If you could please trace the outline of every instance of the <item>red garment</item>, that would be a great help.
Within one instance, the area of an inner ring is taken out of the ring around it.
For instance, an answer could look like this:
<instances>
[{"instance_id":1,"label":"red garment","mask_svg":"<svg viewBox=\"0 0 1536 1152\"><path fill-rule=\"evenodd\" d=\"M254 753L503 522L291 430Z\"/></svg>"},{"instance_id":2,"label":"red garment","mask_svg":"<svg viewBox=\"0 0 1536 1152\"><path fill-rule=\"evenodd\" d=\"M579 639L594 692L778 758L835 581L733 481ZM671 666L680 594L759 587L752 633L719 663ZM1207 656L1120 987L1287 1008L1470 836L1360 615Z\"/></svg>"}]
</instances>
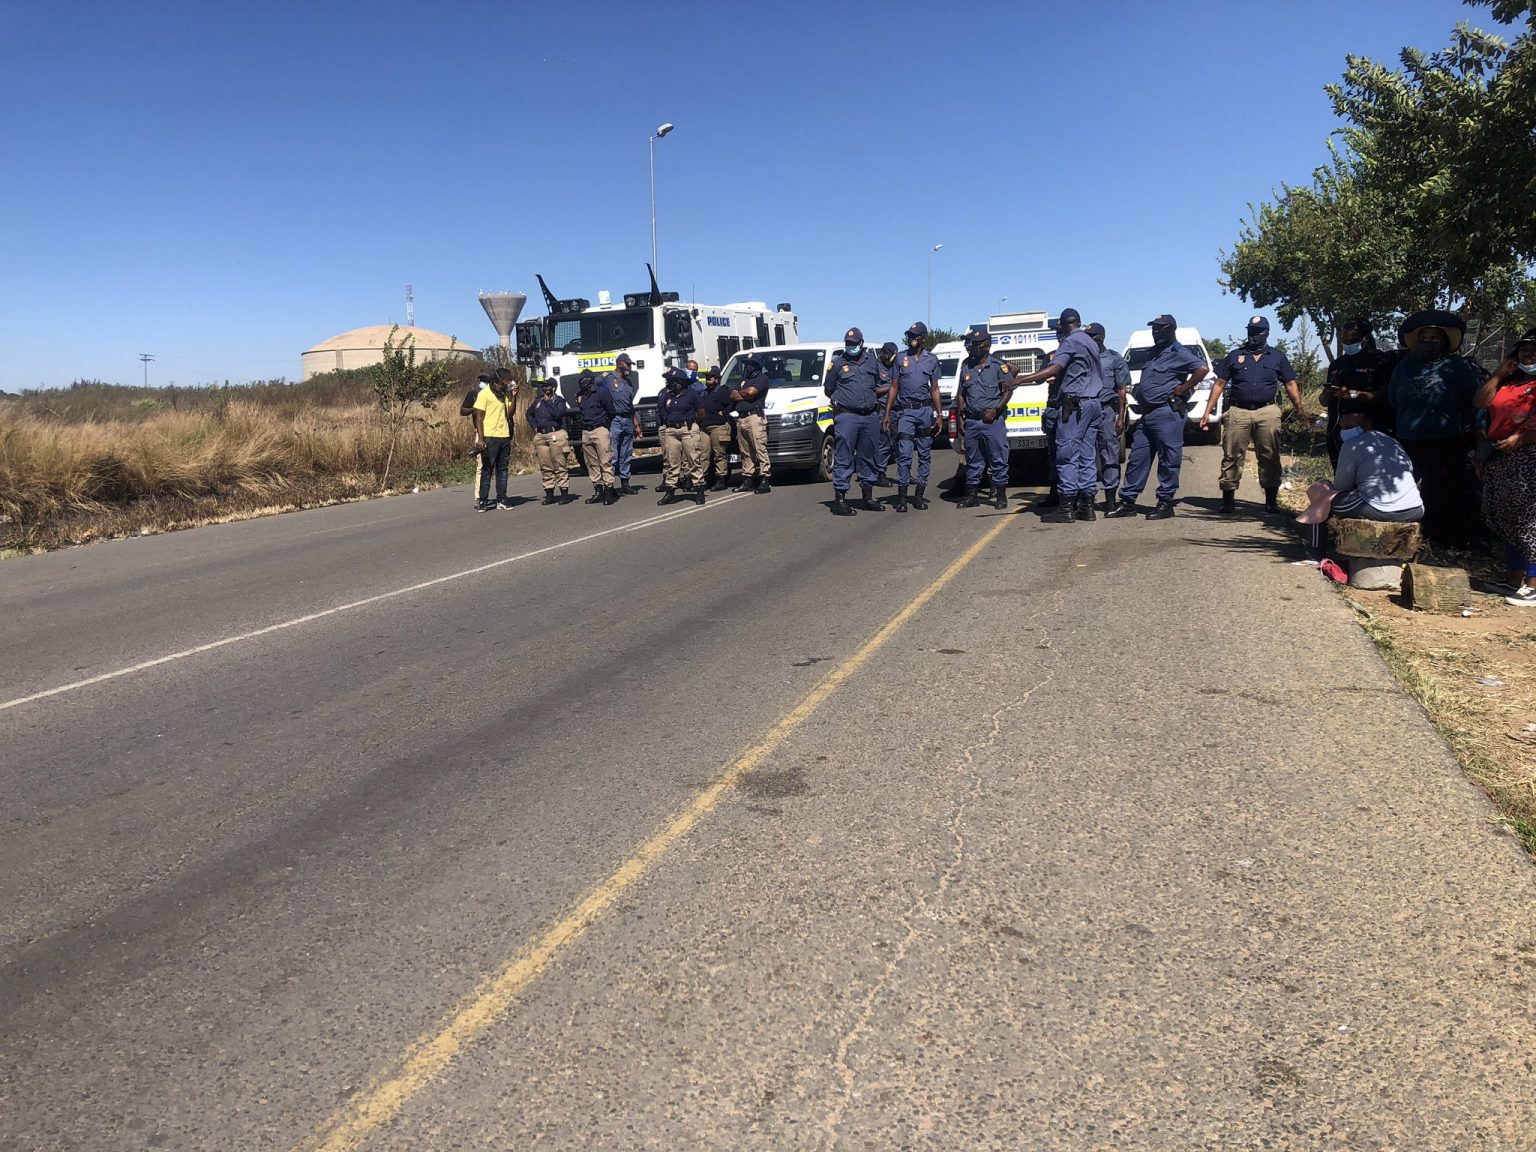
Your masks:
<instances>
[{"instance_id":1,"label":"red garment","mask_svg":"<svg viewBox=\"0 0 1536 1152\"><path fill-rule=\"evenodd\" d=\"M1496 392L1490 405L1488 438L1493 441L1503 440L1517 433L1526 424L1536 418L1536 381L1517 385L1503 385Z\"/></svg>"}]
</instances>

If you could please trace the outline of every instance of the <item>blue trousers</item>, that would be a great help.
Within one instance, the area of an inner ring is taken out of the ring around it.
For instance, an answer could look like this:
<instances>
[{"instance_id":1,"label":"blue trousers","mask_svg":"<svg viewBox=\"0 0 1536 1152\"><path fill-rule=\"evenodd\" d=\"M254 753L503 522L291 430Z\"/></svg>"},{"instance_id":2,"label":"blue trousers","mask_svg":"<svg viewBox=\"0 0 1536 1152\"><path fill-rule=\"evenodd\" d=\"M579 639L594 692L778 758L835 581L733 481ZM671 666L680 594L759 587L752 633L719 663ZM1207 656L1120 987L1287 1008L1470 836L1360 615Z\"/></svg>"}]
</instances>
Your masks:
<instances>
[{"instance_id":1,"label":"blue trousers","mask_svg":"<svg viewBox=\"0 0 1536 1152\"><path fill-rule=\"evenodd\" d=\"M1060 415L1060 407L1055 405L1048 405L1042 414L1041 425L1046 441L1045 449L1048 466L1049 483L1052 490L1057 490L1059 485L1059 472L1057 463L1056 446Z\"/></svg>"},{"instance_id":2,"label":"blue trousers","mask_svg":"<svg viewBox=\"0 0 1536 1152\"><path fill-rule=\"evenodd\" d=\"M1158 484L1156 495L1159 501L1172 502L1179 488L1185 418L1184 414L1164 403L1153 406L1145 412L1135 428L1121 496L1122 501L1134 503L1148 481L1154 452L1158 462Z\"/></svg>"},{"instance_id":3,"label":"blue trousers","mask_svg":"<svg viewBox=\"0 0 1536 1152\"><path fill-rule=\"evenodd\" d=\"M973 490L978 487L985 468L990 473L994 486L1001 488L1007 485L1009 453L1005 417L1001 414L989 425L979 419L965 418L965 431L967 454L967 486Z\"/></svg>"},{"instance_id":4,"label":"blue trousers","mask_svg":"<svg viewBox=\"0 0 1536 1152\"><path fill-rule=\"evenodd\" d=\"M915 447L918 462L916 480L917 486L925 486L929 480L931 461L933 411L929 406L918 408L902 409L894 412L895 451L898 469L897 484L904 487L912 480L911 465Z\"/></svg>"},{"instance_id":5,"label":"blue trousers","mask_svg":"<svg viewBox=\"0 0 1536 1152\"><path fill-rule=\"evenodd\" d=\"M1059 490L1063 498L1094 492L1097 478L1098 428L1101 406L1097 398L1084 398L1075 405L1070 415L1065 414L1069 405L1064 404L1056 432L1056 460Z\"/></svg>"},{"instance_id":6,"label":"blue trousers","mask_svg":"<svg viewBox=\"0 0 1536 1152\"><path fill-rule=\"evenodd\" d=\"M497 500L507 498L510 451L511 439L504 437L484 437L485 447L482 452L478 494L480 501L485 502L490 498L490 485L494 474Z\"/></svg>"},{"instance_id":7,"label":"blue trousers","mask_svg":"<svg viewBox=\"0 0 1536 1152\"><path fill-rule=\"evenodd\" d=\"M835 491L845 493L849 490L856 469L861 487L873 487L878 475L877 457L879 450L881 416L877 413L862 415L850 412L837 412L834 417L834 439L833 482Z\"/></svg>"},{"instance_id":8,"label":"blue trousers","mask_svg":"<svg viewBox=\"0 0 1536 1152\"><path fill-rule=\"evenodd\" d=\"M1118 402L1108 403L1101 400L1101 410L1096 429L1100 482L1106 491L1119 488L1121 476L1120 439L1116 430L1118 413Z\"/></svg>"},{"instance_id":9,"label":"blue trousers","mask_svg":"<svg viewBox=\"0 0 1536 1152\"><path fill-rule=\"evenodd\" d=\"M630 477L634 442L634 426L632 417L614 417L610 429L612 461L619 485L627 483Z\"/></svg>"}]
</instances>

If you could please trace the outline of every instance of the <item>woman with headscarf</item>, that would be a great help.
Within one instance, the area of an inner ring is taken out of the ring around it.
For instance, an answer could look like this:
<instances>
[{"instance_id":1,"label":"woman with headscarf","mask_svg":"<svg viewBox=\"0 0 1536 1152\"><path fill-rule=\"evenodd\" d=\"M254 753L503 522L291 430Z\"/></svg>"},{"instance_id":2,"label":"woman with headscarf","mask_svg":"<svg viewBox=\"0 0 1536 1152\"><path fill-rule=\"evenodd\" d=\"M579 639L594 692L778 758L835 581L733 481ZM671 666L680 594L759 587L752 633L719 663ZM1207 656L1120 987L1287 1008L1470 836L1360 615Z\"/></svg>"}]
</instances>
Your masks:
<instances>
[{"instance_id":1,"label":"woman with headscarf","mask_svg":"<svg viewBox=\"0 0 1536 1152\"><path fill-rule=\"evenodd\" d=\"M1493 451L1483 470L1483 518L1490 529L1506 544L1506 603L1521 607L1536 607L1536 328L1522 335L1510 357L1484 382L1473 400L1476 407L1489 410L1488 439Z\"/></svg>"},{"instance_id":2,"label":"woman with headscarf","mask_svg":"<svg viewBox=\"0 0 1536 1152\"><path fill-rule=\"evenodd\" d=\"M1408 354L1394 368L1388 387L1388 399L1394 414L1396 437L1412 461L1425 507L1423 530L1432 543L1464 544L1467 534L1456 515L1467 464L1472 403L1480 382L1472 363L1455 354L1461 346L1466 323L1452 312L1430 311L1407 317L1398 333Z\"/></svg>"}]
</instances>

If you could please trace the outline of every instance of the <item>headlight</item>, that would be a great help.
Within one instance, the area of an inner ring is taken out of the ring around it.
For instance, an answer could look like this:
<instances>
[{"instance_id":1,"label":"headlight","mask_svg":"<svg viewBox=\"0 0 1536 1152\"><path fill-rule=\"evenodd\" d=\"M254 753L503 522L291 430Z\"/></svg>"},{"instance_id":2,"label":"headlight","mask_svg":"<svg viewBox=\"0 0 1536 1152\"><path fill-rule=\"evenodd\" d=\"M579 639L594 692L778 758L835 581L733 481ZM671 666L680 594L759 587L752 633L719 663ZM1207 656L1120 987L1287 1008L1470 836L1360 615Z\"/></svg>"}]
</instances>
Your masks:
<instances>
[{"instance_id":1,"label":"headlight","mask_svg":"<svg viewBox=\"0 0 1536 1152\"><path fill-rule=\"evenodd\" d=\"M799 411L785 414L781 417L780 426L784 428L802 427L815 423L817 413L815 409L806 409Z\"/></svg>"}]
</instances>

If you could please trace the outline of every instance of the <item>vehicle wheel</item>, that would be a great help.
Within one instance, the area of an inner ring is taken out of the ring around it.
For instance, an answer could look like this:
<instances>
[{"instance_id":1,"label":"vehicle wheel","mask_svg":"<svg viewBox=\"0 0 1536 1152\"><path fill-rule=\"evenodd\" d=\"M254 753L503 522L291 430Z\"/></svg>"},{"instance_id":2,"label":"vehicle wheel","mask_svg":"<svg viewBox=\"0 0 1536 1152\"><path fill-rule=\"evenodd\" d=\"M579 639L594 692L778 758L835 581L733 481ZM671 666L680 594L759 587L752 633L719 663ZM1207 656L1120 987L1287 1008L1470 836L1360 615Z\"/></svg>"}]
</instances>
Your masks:
<instances>
[{"instance_id":1,"label":"vehicle wheel","mask_svg":"<svg viewBox=\"0 0 1536 1152\"><path fill-rule=\"evenodd\" d=\"M818 480L827 483L833 482L833 468L834 438L830 430L823 438L821 446L819 462L817 468Z\"/></svg>"}]
</instances>

